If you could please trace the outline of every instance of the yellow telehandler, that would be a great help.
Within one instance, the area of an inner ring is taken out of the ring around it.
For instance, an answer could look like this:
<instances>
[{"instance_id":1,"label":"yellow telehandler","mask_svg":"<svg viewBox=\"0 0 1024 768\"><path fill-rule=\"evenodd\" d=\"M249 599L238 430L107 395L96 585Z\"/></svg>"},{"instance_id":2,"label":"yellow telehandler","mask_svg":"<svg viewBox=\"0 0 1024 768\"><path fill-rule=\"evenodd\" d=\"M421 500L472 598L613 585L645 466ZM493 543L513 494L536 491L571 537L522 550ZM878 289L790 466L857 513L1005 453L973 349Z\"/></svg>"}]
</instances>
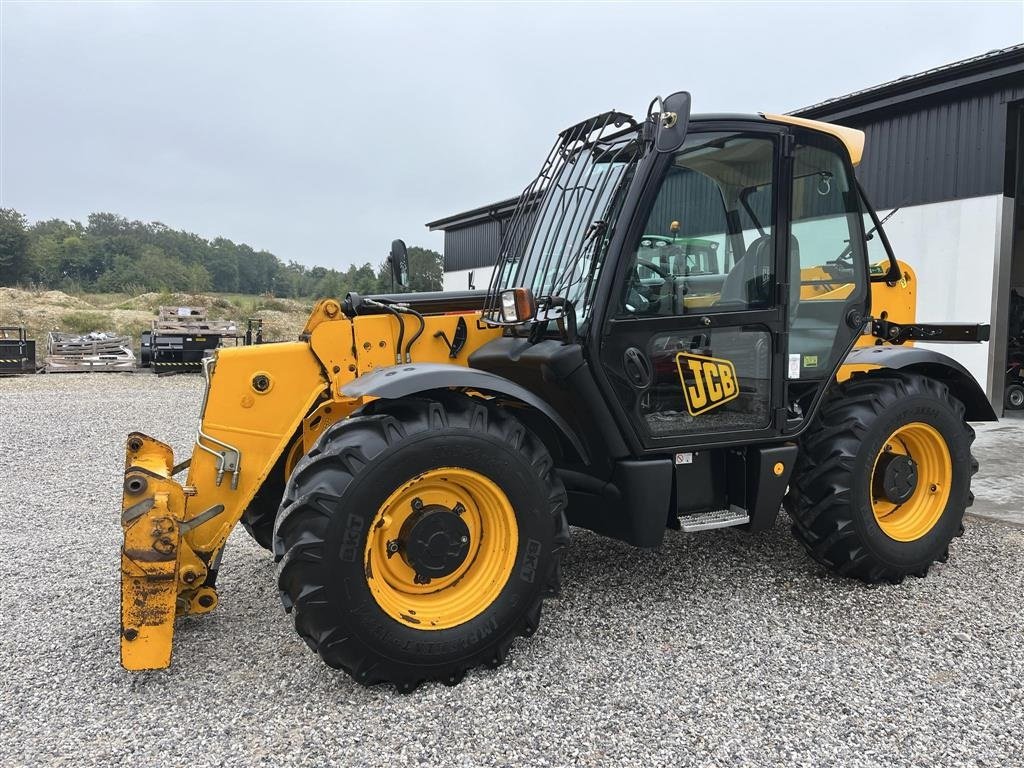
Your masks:
<instances>
[{"instance_id":1,"label":"yellow telehandler","mask_svg":"<svg viewBox=\"0 0 1024 768\"><path fill-rule=\"evenodd\" d=\"M222 349L203 362L206 386L193 454L179 463L168 446L139 432L128 435L123 489L121 660L131 670L169 666L176 615L210 612L217 606L216 578L229 534L239 521L276 558L280 595L300 637L329 664L364 684L388 682L407 692L428 679L455 685L475 665L499 666L515 637L537 630L543 598L560 589L559 563L573 524L644 547L657 547L668 528L690 532L732 526L756 533L771 526L785 504L797 539L825 569L868 582L897 582L945 559L971 499L973 420L994 420L993 409L971 374L950 357L914 346L914 340L970 343L987 340L988 326L915 323L916 275L895 259L881 223L854 179L865 136L857 130L780 115L690 115L689 93L654 100L643 120L610 110L563 130L505 228L490 288L479 292L409 294L320 300L297 341ZM398 284L407 284L405 247L396 240L389 260Z\"/></svg>"}]
</instances>

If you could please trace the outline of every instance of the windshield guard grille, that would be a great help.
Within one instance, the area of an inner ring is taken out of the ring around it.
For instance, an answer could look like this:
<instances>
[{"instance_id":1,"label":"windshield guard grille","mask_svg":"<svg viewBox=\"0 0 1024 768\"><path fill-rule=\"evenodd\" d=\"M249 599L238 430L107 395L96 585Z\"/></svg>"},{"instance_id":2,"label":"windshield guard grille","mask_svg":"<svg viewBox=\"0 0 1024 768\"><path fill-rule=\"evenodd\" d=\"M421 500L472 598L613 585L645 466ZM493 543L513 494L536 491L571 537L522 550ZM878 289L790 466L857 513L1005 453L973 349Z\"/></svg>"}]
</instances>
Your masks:
<instances>
[{"instance_id":1,"label":"windshield guard grille","mask_svg":"<svg viewBox=\"0 0 1024 768\"><path fill-rule=\"evenodd\" d=\"M483 315L485 321L502 326L500 292L515 287L529 288L537 300L537 313L533 320L549 320L560 316L568 303L580 320L586 316L592 298L593 284L610 235L614 217L641 153L638 126L632 117L611 110L561 131L538 176L525 188L505 228Z\"/></svg>"}]
</instances>

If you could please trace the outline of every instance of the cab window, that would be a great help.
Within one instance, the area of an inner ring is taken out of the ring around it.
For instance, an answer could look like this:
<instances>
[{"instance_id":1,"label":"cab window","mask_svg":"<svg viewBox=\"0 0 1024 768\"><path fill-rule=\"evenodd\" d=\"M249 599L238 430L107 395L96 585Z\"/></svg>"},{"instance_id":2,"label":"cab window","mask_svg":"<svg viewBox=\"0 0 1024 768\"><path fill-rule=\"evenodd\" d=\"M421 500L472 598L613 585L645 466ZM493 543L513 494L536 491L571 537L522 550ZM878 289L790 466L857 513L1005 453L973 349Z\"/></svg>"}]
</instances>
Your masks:
<instances>
[{"instance_id":1,"label":"cab window","mask_svg":"<svg viewBox=\"0 0 1024 768\"><path fill-rule=\"evenodd\" d=\"M702 314L762 308L772 303L774 253L772 231L774 216L774 139L760 135L720 132L691 134L673 158L627 267L628 271L618 313L620 317L668 316L698 312Z\"/></svg>"}]
</instances>

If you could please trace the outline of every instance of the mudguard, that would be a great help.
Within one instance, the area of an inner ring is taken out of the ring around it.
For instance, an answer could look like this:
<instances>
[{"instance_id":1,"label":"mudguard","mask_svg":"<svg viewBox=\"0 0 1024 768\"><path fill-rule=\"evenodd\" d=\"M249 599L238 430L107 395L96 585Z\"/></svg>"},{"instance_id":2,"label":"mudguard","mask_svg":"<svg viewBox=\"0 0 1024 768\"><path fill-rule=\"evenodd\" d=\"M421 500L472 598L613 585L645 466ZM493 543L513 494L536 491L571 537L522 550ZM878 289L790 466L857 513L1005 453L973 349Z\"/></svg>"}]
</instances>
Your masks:
<instances>
[{"instance_id":1,"label":"mudguard","mask_svg":"<svg viewBox=\"0 0 1024 768\"><path fill-rule=\"evenodd\" d=\"M354 398L371 397L387 399L395 399L433 390L459 388L505 396L519 401L543 414L559 431L571 445L585 463L589 464L589 457L579 437L561 415L540 397L521 386L501 376L488 372L456 365L432 363L417 363L380 368L356 378L342 387L341 391L344 396Z\"/></svg>"},{"instance_id":2,"label":"mudguard","mask_svg":"<svg viewBox=\"0 0 1024 768\"><path fill-rule=\"evenodd\" d=\"M915 371L941 381L947 385L954 396L962 402L966 408L965 419L969 421L997 421L997 416L986 394L969 371L953 358L933 350L914 347L880 345L869 347L855 348L847 357L840 369L838 379L843 380L854 372L885 368Z\"/></svg>"}]
</instances>

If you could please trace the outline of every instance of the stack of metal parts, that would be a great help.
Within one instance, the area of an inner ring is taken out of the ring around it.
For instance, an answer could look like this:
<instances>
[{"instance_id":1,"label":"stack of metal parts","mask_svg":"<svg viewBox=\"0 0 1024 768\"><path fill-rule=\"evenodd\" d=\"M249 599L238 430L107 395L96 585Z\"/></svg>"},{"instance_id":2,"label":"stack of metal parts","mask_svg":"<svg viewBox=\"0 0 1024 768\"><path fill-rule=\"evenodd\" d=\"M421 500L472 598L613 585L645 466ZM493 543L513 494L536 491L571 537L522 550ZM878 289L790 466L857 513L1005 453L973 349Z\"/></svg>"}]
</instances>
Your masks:
<instances>
[{"instance_id":1,"label":"stack of metal parts","mask_svg":"<svg viewBox=\"0 0 1024 768\"><path fill-rule=\"evenodd\" d=\"M130 337L100 332L92 332L85 334L71 334L51 331L48 335L45 363L45 372L117 371L130 370L136 368L136 358L132 350Z\"/></svg>"},{"instance_id":2,"label":"stack of metal parts","mask_svg":"<svg viewBox=\"0 0 1024 768\"><path fill-rule=\"evenodd\" d=\"M204 307L172 306L160 306L158 312L158 317L153 321L151 330L143 333L141 339L141 366L151 367L158 373L166 373L201 370L202 359L228 339L232 340L237 344L240 335L238 323L232 320L210 320Z\"/></svg>"}]
</instances>

